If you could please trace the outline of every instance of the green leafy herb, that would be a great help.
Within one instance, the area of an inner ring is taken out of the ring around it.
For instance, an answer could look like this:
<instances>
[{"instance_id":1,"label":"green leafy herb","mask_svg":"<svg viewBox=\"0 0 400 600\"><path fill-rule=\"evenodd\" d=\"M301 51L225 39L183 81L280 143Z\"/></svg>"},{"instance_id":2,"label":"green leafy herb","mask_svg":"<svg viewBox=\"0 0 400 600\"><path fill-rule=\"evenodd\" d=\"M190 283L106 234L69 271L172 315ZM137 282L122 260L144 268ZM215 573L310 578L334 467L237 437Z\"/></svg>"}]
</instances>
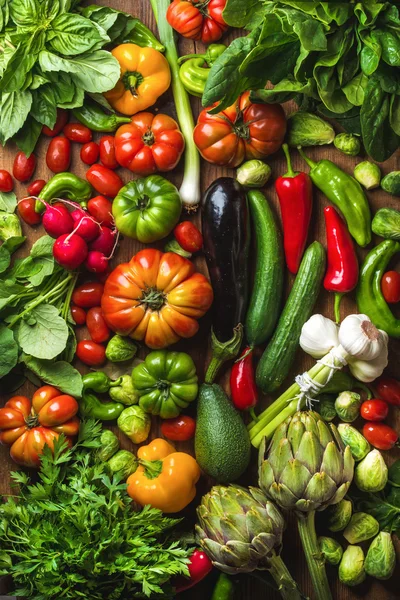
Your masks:
<instances>
[{"instance_id":1,"label":"green leafy herb","mask_svg":"<svg viewBox=\"0 0 400 600\"><path fill-rule=\"evenodd\" d=\"M69 363L61 360L55 362L47 360L42 360L29 356L22 355L22 360L25 365L31 371L41 380L47 384L55 386L65 393L69 394L75 397L80 397L82 393L82 378L79 372Z\"/></svg>"}]
</instances>

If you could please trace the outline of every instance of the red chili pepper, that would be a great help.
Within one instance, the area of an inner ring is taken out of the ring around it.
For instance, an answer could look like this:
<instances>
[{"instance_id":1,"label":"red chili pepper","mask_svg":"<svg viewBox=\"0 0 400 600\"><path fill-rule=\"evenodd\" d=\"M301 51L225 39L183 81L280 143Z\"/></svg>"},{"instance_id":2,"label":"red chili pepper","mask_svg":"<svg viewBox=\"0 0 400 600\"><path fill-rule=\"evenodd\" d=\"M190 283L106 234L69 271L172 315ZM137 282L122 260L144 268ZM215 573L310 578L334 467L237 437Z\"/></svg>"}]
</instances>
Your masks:
<instances>
[{"instance_id":1,"label":"red chili pepper","mask_svg":"<svg viewBox=\"0 0 400 600\"><path fill-rule=\"evenodd\" d=\"M354 289L358 282L359 268L357 257L352 239L348 230L347 226L334 207L328 206L324 210L327 240L327 269L324 280L324 288L329 291L335 292L335 316L337 324L340 320L340 303L342 295Z\"/></svg>"},{"instance_id":2,"label":"red chili pepper","mask_svg":"<svg viewBox=\"0 0 400 600\"><path fill-rule=\"evenodd\" d=\"M312 208L312 182L308 174L304 172L294 172L292 166L288 147L286 143L282 147L286 157L288 170L285 174L277 179L275 183L276 190L279 200L283 224L285 257L287 266L291 273L296 274L299 268L307 240Z\"/></svg>"},{"instance_id":3,"label":"red chili pepper","mask_svg":"<svg viewBox=\"0 0 400 600\"><path fill-rule=\"evenodd\" d=\"M243 351L238 360L233 364L230 376L231 398L234 405L238 410L248 410L254 420L257 420L253 410L257 403L258 396L254 373L253 362L253 351L250 347L246 347Z\"/></svg>"},{"instance_id":4,"label":"red chili pepper","mask_svg":"<svg viewBox=\"0 0 400 600\"><path fill-rule=\"evenodd\" d=\"M173 583L176 593L179 593L192 587L198 583L210 573L213 567L211 560L208 557L202 550L196 549L190 558L190 562L188 566L190 577L190 579L180 576L175 578Z\"/></svg>"}]
</instances>

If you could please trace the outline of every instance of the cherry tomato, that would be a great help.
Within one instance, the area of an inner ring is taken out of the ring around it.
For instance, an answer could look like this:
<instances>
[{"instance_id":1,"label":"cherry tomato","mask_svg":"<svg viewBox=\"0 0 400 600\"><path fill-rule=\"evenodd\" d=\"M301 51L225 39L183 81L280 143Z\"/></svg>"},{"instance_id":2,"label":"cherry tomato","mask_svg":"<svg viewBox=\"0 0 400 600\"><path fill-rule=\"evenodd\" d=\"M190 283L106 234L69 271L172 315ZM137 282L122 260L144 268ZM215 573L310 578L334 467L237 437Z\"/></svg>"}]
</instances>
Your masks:
<instances>
[{"instance_id":1,"label":"cherry tomato","mask_svg":"<svg viewBox=\"0 0 400 600\"><path fill-rule=\"evenodd\" d=\"M42 133L47 136L52 137L56 136L61 132L68 120L68 113L66 109L57 108L57 117L56 122L53 128L51 130L49 127L45 126L42 127Z\"/></svg>"},{"instance_id":2,"label":"cherry tomato","mask_svg":"<svg viewBox=\"0 0 400 600\"><path fill-rule=\"evenodd\" d=\"M394 378L390 377L381 377L375 385L378 396L383 400L391 405L400 406L400 381Z\"/></svg>"},{"instance_id":3,"label":"cherry tomato","mask_svg":"<svg viewBox=\"0 0 400 600\"><path fill-rule=\"evenodd\" d=\"M93 307L89 309L87 314L86 323L91 339L96 343L100 343L104 342L108 340L110 336L110 330L107 325L105 321L103 316L101 307L100 306L96 307Z\"/></svg>"},{"instance_id":4,"label":"cherry tomato","mask_svg":"<svg viewBox=\"0 0 400 600\"><path fill-rule=\"evenodd\" d=\"M66 137L56 136L50 141L46 155L46 163L48 167L52 172L57 173L68 171L71 160L71 146L70 142Z\"/></svg>"},{"instance_id":5,"label":"cherry tomato","mask_svg":"<svg viewBox=\"0 0 400 600\"><path fill-rule=\"evenodd\" d=\"M400 274L396 271L387 271L383 276L381 282L381 287L383 295L387 303L398 303L400 300Z\"/></svg>"},{"instance_id":6,"label":"cherry tomato","mask_svg":"<svg viewBox=\"0 0 400 600\"><path fill-rule=\"evenodd\" d=\"M103 196L99 195L89 200L88 205L88 211L93 218L98 222L108 227L113 227L114 223L112 212L112 204L110 200Z\"/></svg>"},{"instance_id":7,"label":"cherry tomato","mask_svg":"<svg viewBox=\"0 0 400 600\"><path fill-rule=\"evenodd\" d=\"M34 196L38 196L46 183L46 181L42 179L37 179L27 186L27 191L29 195Z\"/></svg>"},{"instance_id":8,"label":"cherry tomato","mask_svg":"<svg viewBox=\"0 0 400 600\"><path fill-rule=\"evenodd\" d=\"M363 402L361 406L360 412L362 417L366 420L371 421L381 421L385 419L388 413L388 404L380 399L371 399Z\"/></svg>"},{"instance_id":9,"label":"cherry tomato","mask_svg":"<svg viewBox=\"0 0 400 600\"><path fill-rule=\"evenodd\" d=\"M107 196L114 198L118 193L120 189L124 186L124 184L120 177L110 169L102 165L96 164L89 168L86 174L86 177L88 181L98 193Z\"/></svg>"},{"instance_id":10,"label":"cherry tomato","mask_svg":"<svg viewBox=\"0 0 400 600\"><path fill-rule=\"evenodd\" d=\"M104 286L103 284L97 281L90 281L82 284L75 288L72 297L72 303L77 306L81 308L90 308L98 306L101 304L101 299L103 294Z\"/></svg>"},{"instance_id":11,"label":"cherry tomato","mask_svg":"<svg viewBox=\"0 0 400 600\"><path fill-rule=\"evenodd\" d=\"M108 168L113 170L119 167L119 165L115 157L115 140L114 136L110 135L106 135L101 138L99 142L100 156L100 160L103 165Z\"/></svg>"},{"instance_id":12,"label":"cherry tomato","mask_svg":"<svg viewBox=\"0 0 400 600\"><path fill-rule=\"evenodd\" d=\"M31 179L35 170L36 166L36 157L32 154L28 157L21 151L16 154L13 165L13 174L14 178L21 182L25 182Z\"/></svg>"},{"instance_id":13,"label":"cherry tomato","mask_svg":"<svg viewBox=\"0 0 400 600\"><path fill-rule=\"evenodd\" d=\"M82 147L80 153L80 157L83 162L88 165L94 164L98 160L100 151L99 146L96 142L90 141L92 142L85 143Z\"/></svg>"},{"instance_id":14,"label":"cherry tomato","mask_svg":"<svg viewBox=\"0 0 400 600\"><path fill-rule=\"evenodd\" d=\"M198 251L202 248L203 242L203 236L199 230L192 222L188 221L183 221L176 226L174 230L174 235L176 239L179 244L185 251L193 253Z\"/></svg>"},{"instance_id":15,"label":"cherry tomato","mask_svg":"<svg viewBox=\"0 0 400 600\"><path fill-rule=\"evenodd\" d=\"M166 15L168 23L179 33L184 37L197 40L201 39L206 44L219 40L228 27L223 18L222 13L227 0L173 0L168 9Z\"/></svg>"},{"instance_id":16,"label":"cherry tomato","mask_svg":"<svg viewBox=\"0 0 400 600\"><path fill-rule=\"evenodd\" d=\"M80 123L70 123L65 125L63 129L64 134L70 141L85 144L92 140L92 133L90 129L86 126Z\"/></svg>"},{"instance_id":17,"label":"cherry tomato","mask_svg":"<svg viewBox=\"0 0 400 600\"><path fill-rule=\"evenodd\" d=\"M363 430L363 435L371 445L380 450L389 450L395 446L398 439L398 435L394 429L383 423L368 422L365 423Z\"/></svg>"},{"instance_id":18,"label":"cherry tomato","mask_svg":"<svg viewBox=\"0 0 400 600\"><path fill-rule=\"evenodd\" d=\"M195 549L190 557L190 562L188 566L189 574L189 579L182 576L178 576L173 579L173 585L177 593L183 592L197 584L203 579L212 571L213 567L211 560L208 557L201 549Z\"/></svg>"},{"instance_id":19,"label":"cherry tomato","mask_svg":"<svg viewBox=\"0 0 400 600\"><path fill-rule=\"evenodd\" d=\"M186 441L192 439L194 436L196 427L196 423L194 419L186 415L182 415L172 419L168 419L163 421L161 427L161 432L164 437L170 440L175 441Z\"/></svg>"},{"instance_id":20,"label":"cherry tomato","mask_svg":"<svg viewBox=\"0 0 400 600\"><path fill-rule=\"evenodd\" d=\"M77 325L84 325L86 322L86 313L84 309L80 307L72 305L70 309L72 317L76 324Z\"/></svg>"},{"instance_id":21,"label":"cherry tomato","mask_svg":"<svg viewBox=\"0 0 400 600\"><path fill-rule=\"evenodd\" d=\"M104 363L106 359L105 350L104 346L91 340L83 340L78 342L76 350L76 356L85 364L89 366L100 366Z\"/></svg>"},{"instance_id":22,"label":"cherry tomato","mask_svg":"<svg viewBox=\"0 0 400 600\"><path fill-rule=\"evenodd\" d=\"M31 197L27 197L18 202L18 211L20 216L28 225L32 226L41 223L42 217L40 213L35 212L36 199Z\"/></svg>"},{"instance_id":23,"label":"cherry tomato","mask_svg":"<svg viewBox=\"0 0 400 600\"><path fill-rule=\"evenodd\" d=\"M5 193L13 191L14 183L10 173L4 169L0 169L0 192L5 192Z\"/></svg>"}]
</instances>

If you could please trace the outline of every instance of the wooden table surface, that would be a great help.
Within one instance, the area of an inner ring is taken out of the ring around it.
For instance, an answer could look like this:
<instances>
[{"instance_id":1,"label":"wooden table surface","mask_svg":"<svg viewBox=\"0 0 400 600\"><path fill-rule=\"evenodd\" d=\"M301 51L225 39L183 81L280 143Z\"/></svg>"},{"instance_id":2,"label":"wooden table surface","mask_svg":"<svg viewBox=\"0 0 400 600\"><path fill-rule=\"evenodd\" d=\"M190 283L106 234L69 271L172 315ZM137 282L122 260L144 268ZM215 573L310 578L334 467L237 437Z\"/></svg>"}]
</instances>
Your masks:
<instances>
[{"instance_id":1,"label":"wooden table surface","mask_svg":"<svg viewBox=\"0 0 400 600\"><path fill-rule=\"evenodd\" d=\"M343 586L338 582L336 569L328 566L328 575L335 600L353 600L357 598L372 600L393 600L400 597L398 578L394 577L387 582L379 582L368 577L364 584L354 589ZM284 539L283 557L305 595L315 599L300 543L293 520L289 517L289 523ZM207 361L210 322L206 316L202 321L199 333L190 340L178 344L173 348L190 352L196 363L201 381ZM108 5L135 15L156 32L155 24L149 0L97 0L95 4ZM234 600L254 600L268 597L272 600L277 600L280 595L266 588L264 584L249 576L240 576ZM318 239L325 245L323 210L327 203L322 194L315 192L312 223L309 234L309 242ZM309 150L308 154L314 159L330 158L350 173L354 165L365 157L345 157L332 146ZM278 204L273 184L274 179L286 171L283 154L279 152L268 160L272 168L272 177L264 192L279 218ZM0 493L9 493L9 471L15 469L15 465L9 457L7 449L2 447L0 451ZM202 160L202 191L206 189L210 183L220 176L234 176L234 170L215 167ZM52 174L46 167L45 156L49 138L41 139L35 151L38 160L34 178L50 179ZM399 208L399 201L379 189L368 193L372 211L384 206ZM134 240L123 239L114 260L115 265L128 259L143 246ZM210 598L214 579L211 575L206 581L180 597L195 600ZM294 375L308 369L314 362L299 349L294 367L282 389L291 383ZM394 375L399 375L400 341L390 340L390 362L387 371ZM333 304L331 295L322 290L315 311L333 317ZM4 150L0 148L0 167L11 171L16 148L11 145ZM29 238L20 253L26 254L30 245L44 233L42 227L31 228L23 224L24 234ZM79 157L80 146L74 143L71 171L84 177L85 167ZM174 116L175 112L171 94L167 92L155 108ZM205 50L201 43L181 39L180 46L181 54ZM400 168L400 151L381 167L384 173ZM342 316L356 311L355 299L350 295L342 301ZM256 453L254 452L252 467L240 483L256 484ZM305 165L296 152L292 152L295 170L305 169ZM175 183L179 184L182 174L180 168L167 176ZM211 483L203 479L199 485L198 501ZM400 430L400 411L391 413L391 421ZM25 184L17 184L16 191L19 199L27 194ZM241 33L233 29L223 39L226 44ZM27 383L20 391L29 395L35 390L31 383ZM206 273L203 257L195 258L198 269ZM157 437L160 423L154 419L151 437ZM188 525L194 515L195 501L187 511ZM120 433L122 446L131 449L133 445ZM193 109L196 117L200 108L200 101L193 98ZM121 177L127 182L131 177L130 172L120 169ZM263 409L273 398L260 398L260 405ZM177 445L181 449L192 452L191 443ZM227 384L227 370L220 376L220 383ZM293 280L292 276L287 276L287 290L289 290ZM289 102L284 108L290 113L295 108ZM83 339L86 332L80 328L78 335ZM194 215L194 222L200 223L200 215ZM139 356L144 357L147 350L141 349ZM1 400L1 406L8 397L3 396ZM6 593L4 582L0 592ZM366 252L359 250L360 259ZM77 364L78 368L86 369L82 364ZM162 248L162 242L157 246Z\"/></svg>"}]
</instances>

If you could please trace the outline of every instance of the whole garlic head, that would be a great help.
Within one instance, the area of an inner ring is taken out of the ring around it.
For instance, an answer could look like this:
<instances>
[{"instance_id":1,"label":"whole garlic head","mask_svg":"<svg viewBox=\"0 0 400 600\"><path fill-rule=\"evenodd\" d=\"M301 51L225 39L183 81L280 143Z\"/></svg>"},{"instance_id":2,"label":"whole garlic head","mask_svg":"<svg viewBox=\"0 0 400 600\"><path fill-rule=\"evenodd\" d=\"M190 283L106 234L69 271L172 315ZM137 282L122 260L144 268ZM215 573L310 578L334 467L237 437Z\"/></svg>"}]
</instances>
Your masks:
<instances>
[{"instance_id":1,"label":"whole garlic head","mask_svg":"<svg viewBox=\"0 0 400 600\"><path fill-rule=\"evenodd\" d=\"M386 346L382 352L374 359L369 361L349 358L348 362L350 370L354 377L360 381L367 383L372 382L382 374L388 363L388 350Z\"/></svg>"},{"instance_id":2,"label":"whole garlic head","mask_svg":"<svg viewBox=\"0 0 400 600\"><path fill-rule=\"evenodd\" d=\"M303 350L314 358L321 358L327 354L331 349L339 344L338 335L338 327L333 321L320 314L313 314L307 322L303 325L300 338L300 345Z\"/></svg>"},{"instance_id":3,"label":"whole garlic head","mask_svg":"<svg viewBox=\"0 0 400 600\"><path fill-rule=\"evenodd\" d=\"M378 358L385 349L387 354L388 336L386 332L378 329L373 324L367 315L361 314L354 314L346 317L342 322L339 329L339 342L350 356L362 360L369 361Z\"/></svg>"}]
</instances>

